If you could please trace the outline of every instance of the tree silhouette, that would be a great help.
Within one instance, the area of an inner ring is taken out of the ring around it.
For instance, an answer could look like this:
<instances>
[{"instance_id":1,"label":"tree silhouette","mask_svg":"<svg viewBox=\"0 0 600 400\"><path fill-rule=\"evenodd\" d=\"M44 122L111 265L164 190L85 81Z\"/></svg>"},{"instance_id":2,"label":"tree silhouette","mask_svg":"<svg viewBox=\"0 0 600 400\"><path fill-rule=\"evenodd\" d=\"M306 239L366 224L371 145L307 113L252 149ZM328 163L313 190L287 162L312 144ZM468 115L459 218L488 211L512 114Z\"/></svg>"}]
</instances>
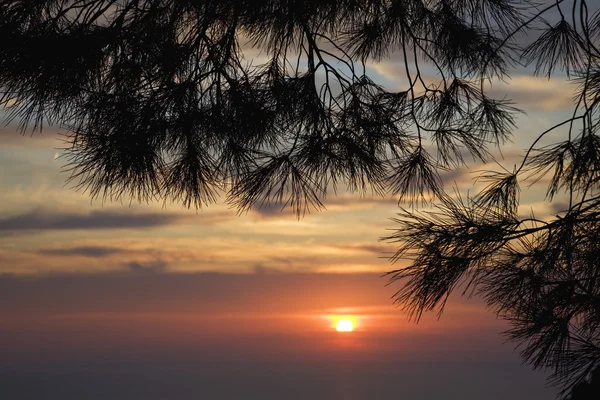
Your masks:
<instances>
[{"instance_id":1,"label":"tree silhouette","mask_svg":"<svg viewBox=\"0 0 600 400\"><path fill-rule=\"evenodd\" d=\"M553 367L552 381L567 390L585 379L600 362L600 196L600 144L598 112L600 93L600 15L584 0L553 0L541 5L522 0L317 0L212 1L190 0L7 0L0 2L0 104L8 108L8 121L18 118L22 132L41 130L44 123L65 127L69 180L93 197L181 201L185 206L199 208L214 202L221 193L240 210L272 203L293 207L298 217L311 209L320 209L326 196L344 184L350 192L390 194L413 205L435 200L437 213L402 210L396 220L400 228L385 239L400 245L392 261L409 257L411 266L390 272L391 281L403 284L394 298L417 320L424 311L442 310L449 294L463 282L486 299L490 308L513 324L508 336L523 345L523 358L538 368ZM465 198L444 192L440 171L491 159L490 147L500 147L511 136L518 110L510 100L490 97L491 81L508 77L516 64L534 65L535 73L551 77L558 68L578 85L572 117L540 133L514 171L486 172L480 178L489 184L482 192ZM566 192L569 205L551 221L519 216L519 183L538 180L551 171L547 198ZM404 90L390 91L367 76L368 63L396 54L404 70ZM551 132L564 134L563 141L544 147L535 147Z\"/></svg>"},{"instance_id":2,"label":"tree silhouette","mask_svg":"<svg viewBox=\"0 0 600 400\"><path fill-rule=\"evenodd\" d=\"M598 393L600 393L600 368L597 367L592 373L591 378L589 382L581 382L576 385L573 389L568 399L571 400L593 400L598 398Z\"/></svg>"}]
</instances>

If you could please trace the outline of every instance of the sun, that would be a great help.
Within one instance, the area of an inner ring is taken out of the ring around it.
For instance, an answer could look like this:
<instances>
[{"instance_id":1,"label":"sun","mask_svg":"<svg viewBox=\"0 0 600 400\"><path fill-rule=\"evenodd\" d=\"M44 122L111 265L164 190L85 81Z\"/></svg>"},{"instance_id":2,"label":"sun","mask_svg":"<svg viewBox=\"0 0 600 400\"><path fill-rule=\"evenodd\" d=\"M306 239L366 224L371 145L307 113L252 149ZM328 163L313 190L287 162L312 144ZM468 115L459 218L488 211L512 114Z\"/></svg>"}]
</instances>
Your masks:
<instances>
[{"instance_id":1,"label":"sun","mask_svg":"<svg viewBox=\"0 0 600 400\"><path fill-rule=\"evenodd\" d=\"M336 330L339 332L349 332L353 331L354 327L354 325L352 321L348 319L342 319L337 322L336 326Z\"/></svg>"}]
</instances>

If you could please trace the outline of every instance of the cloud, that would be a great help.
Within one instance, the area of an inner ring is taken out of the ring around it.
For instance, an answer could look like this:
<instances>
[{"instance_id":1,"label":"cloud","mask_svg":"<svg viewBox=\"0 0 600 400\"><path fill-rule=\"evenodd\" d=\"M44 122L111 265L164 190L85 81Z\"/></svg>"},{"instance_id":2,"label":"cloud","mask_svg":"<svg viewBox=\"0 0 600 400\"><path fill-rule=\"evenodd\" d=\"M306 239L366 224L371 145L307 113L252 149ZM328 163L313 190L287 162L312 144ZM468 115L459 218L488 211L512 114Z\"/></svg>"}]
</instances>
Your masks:
<instances>
[{"instance_id":1,"label":"cloud","mask_svg":"<svg viewBox=\"0 0 600 400\"><path fill-rule=\"evenodd\" d=\"M39 209L6 218L0 219L0 232L52 230L80 230L113 229L152 228L171 224L180 220L183 215L163 212L159 213L142 213L106 211L92 211L86 214L80 214Z\"/></svg>"},{"instance_id":2,"label":"cloud","mask_svg":"<svg viewBox=\"0 0 600 400\"><path fill-rule=\"evenodd\" d=\"M391 196L385 196L371 195L362 197L356 194L345 194L341 195L333 196L327 198L323 203L324 203L328 211L368 209L371 209L377 207L382 207L397 208L398 204L398 199Z\"/></svg>"},{"instance_id":3,"label":"cloud","mask_svg":"<svg viewBox=\"0 0 600 400\"><path fill-rule=\"evenodd\" d=\"M566 201L554 201L549 204L549 210L553 216L557 214L561 214L566 212L569 208L569 203Z\"/></svg>"},{"instance_id":4,"label":"cloud","mask_svg":"<svg viewBox=\"0 0 600 400\"><path fill-rule=\"evenodd\" d=\"M109 271L118 271L124 273L154 273L173 270L202 271L220 269L225 270L233 265L239 269L256 262L261 258L255 257L249 260L231 262L231 259L224 259L219 263L215 263L215 257L209 244L207 249L197 246L199 240L190 240L188 245L181 245L178 241L167 237L152 238L146 237L135 239L127 238L121 231L116 239L88 239L74 238L69 234L63 240L55 233L56 243L49 247L45 241L39 242L21 238L27 245L23 247L17 245L0 252L0 272L34 276L54 275L64 273L80 273L91 274ZM41 243L40 247L35 245Z\"/></svg>"},{"instance_id":5,"label":"cloud","mask_svg":"<svg viewBox=\"0 0 600 400\"><path fill-rule=\"evenodd\" d=\"M168 266L167 262L161 259L149 262L143 262L133 261L125 263L124 266L132 272L137 273L157 273L162 272L166 270Z\"/></svg>"},{"instance_id":6,"label":"cloud","mask_svg":"<svg viewBox=\"0 0 600 400\"><path fill-rule=\"evenodd\" d=\"M56 256L81 256L95 258L99 258L106 257L112 255L126 252L126 250L124 249L114 247L94 246L80 246L78 247L65 248L49 249L41 249L37 251L38 254Z\"/></svg>"},{"instance_id":7,"label":"cloud","mask_svg":"<svg viewBox=\"0 0 600 400\"><path fill-rule=\"evenodd\" d=\"M568 110L574 107L573 99L575 94L576 87L565 79L560 77L556 77L549 80L545 77L538 76L516 75L506 82L495 82L488 94L493 98L502 98L505 96L515 102L516 106L526 109L545 112L549 111Z\"/></svg>"},{"instance_id":8,"label":"cloud","mask_svg":"<svg viewBox=\"0 0 600 400\"><path fill-rule=\"evenodd\" d=\"M256 274L262 275L267 274L276 274L286 272L276 267L265 266L263 263L258 263L253 266L253 273Z\"/></svg>"},{"instance_id":9,"label":"cloud","mask_svg":"<svg viewBox=\"0 0 600 400\"><path fill-rule=\"evenodd\" d=\"M314 273L278 273L270 267L264 267L257 263L256 273L249 274L208 272L196 273L174 273L164 269L165 261L130 263L129 270L95 273L67 274L52 274L41 276L12 276L0 273L0 315L27 316L50 314L57 315L86 313L123 313L164 312L210 314L224 314L240 312L269 313L306 312L343 307L359 307L386 306L391 314L396 312L390 297L398 287L394 286L386 287L387 279L376 273L340 274ZM153 269L155 274L136 274L140 270ZM39 299L45 299L42 305Z\"/></svg>"},{"instance_id":10,"label":"cloud","mask_svg":"<svg viewBox=\"0 0 600 400\"><path fill-rule=\"evenodd\" d=\"M310 214L328 213L370 209L381 206L386 207L397 207L398 199L390 196L382 196L374 195L360 196L359 194L347 192L336 195L332 193L322 200L323 208L318 210L310 209ZM250 214L261 220L272 220L276 219L291 220L295 219L295 213L291 207L285 206L285 202L274 202L272 203L263 205L252 209Z\"/></svg>"},{"instance_id":11,"label":"cloud","mask_svg":"<svg viewBox=\"0 0 600 400\"><path fill-rule=\"evenodd\" d=\"M59 140L60 138L58 131L51 129L44 129L42 133L37 132L34 134L28 133L22 134L19 132L16 124L10 124L7 126L0 126L0 145L4 147L29 147L33 146L40 147L55 148L64 144ZM2 119L2 115L0 113L0 120Z\"/></svg>"},{"instance_id":12,"label":"cloud","mask_svg":"<svg viewBox=\"0 0 600 400\"><path fill-rule=\"evenodd\" d=\"M563 110L570 110L574 107L573 99L575 92L575 86L567 80L565 76L556 75L549 80L545 77L527 74L527 71L513 71L512 76L505 82L494 80L491 88L486 88L488 96L497 99L501 99L505 97L515 102L516 106L526 110L543 112ZM390 90L406 90L408 82L406 76L404 63L398 60L389 59L378 63L369 64L370 68L387 81L393 83L393 86L388 85ZM433 69L422 74L422 78L428 85L433 84L438 85L442 80Z\"/></svg>"},{"instance_id":13,"label":"cloud","mask_svg":"<svg viewBox=\"0 0 600 400\"><path fill-rule=\"evenodd\" d=\"M472 183L473 178L473 174L470 170L463 168L459 169L456 169L445 171L444 170L440 171L440 177L444 186L454 186L454 184L461 184Z\"/></svg>"},{"instance_id":14,"label":"cloud","mask_svg":"<svg viewBox=\"0 0 600 400\"><path fill-rule=\"evenodd\" d=\"M344 245L332 246L338 249L345 251L357 252L373 254L382 257L391 253L395 252L394 247L389 245L374 245L358 244L356 245Z\"/></svg>"},{"instance_id":15,"label":"cloud","mask_svg":"<svg viewBox=\"0 0 600 400\"><path fill-rule=\"evenodd\" d=\"M379 258L385 254L377 253L377 240L383 230L367 235L363 226L357 236L342 238L327 236L311 237L289 236L287 230L299 221L292 220L289 225L281 226L271 220L259 223L248 222L250 226L272 225L263 229L265 235L253 229L233 232L221 226L211 236L211 229L206 229L207 237L187 236L195 233L195 227L177 227L178 235L160 234L166 231L158 229L150 236L146 235L144 229L128 232L123 231L109 237L96 231L73 237L73 233L54 233L52 245L42 239L25 243L25 239L6 251L7 258L2 271L20 274L45 275L55 273L96 273L109 270L136 272L168 268L171 272L194 272L212 270L227 272L271 272L278 270L287 273L314 272L319 271L354 272L358 270L379 273L388 269L387 263ZM341 229L331 229L333 235ZM322 230L317 223L315 232Z\"/></svg>"},{"instance_id":16,"label":"cloud","mask_svg":"<svg viewBox=\"0 0 600 400\"><path fill-rule=\"evenodd\" d=\"M282 215L286 211L292 212L292 209L283 201L276 201L269 203L263 204L257 207L254 207L253 210L258 214L263 217L274 217Z\"/></svg>"},{"instance_id":17,"label":"cloud","mask_svg":"<svg viewBox=\"0 0 600 400\"><path fill-rule=\"evenodd\" d=\"M117 247L103 246L78 246L66 248L49 248L36 251L37 254L46 255L57 257L77 257L100 258L109 259L103 262L115 262L122 266L126 271L138 274L143 273L156 273L166 271L170 262L175 262L184 259L189 259L191 255L173 251L159 251L152 249L130 249ZM116 255L123 255L117 259L110 257ZM119 259L126 260L119 262Z\"/></svg>"}]
</instances>

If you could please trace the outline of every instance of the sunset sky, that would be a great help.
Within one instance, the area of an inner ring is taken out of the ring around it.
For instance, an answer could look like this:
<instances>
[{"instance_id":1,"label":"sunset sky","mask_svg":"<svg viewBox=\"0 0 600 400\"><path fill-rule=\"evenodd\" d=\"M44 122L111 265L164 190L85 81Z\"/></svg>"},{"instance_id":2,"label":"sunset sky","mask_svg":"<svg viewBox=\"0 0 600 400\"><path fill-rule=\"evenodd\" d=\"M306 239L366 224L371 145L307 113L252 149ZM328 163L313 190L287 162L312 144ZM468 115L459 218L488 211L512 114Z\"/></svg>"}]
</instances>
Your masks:
<instances>
[{"instance_id":1,"label":"sunset sky","mask_svg":"<svg viewBox=\"0 0 600 400\"><path fill-rule=\"evenodd\" d=\"M0 372L0 390L9 400L41 399L172 400L202 399L321 400L403 399L414 400L550 400L557 392L545 386L545 374L522 364L517 350L500 334L508 326L485 309L480 299L453 297L440 321L433 313L416 324L394 306L391 297L397 288L380 275L403 264L390 265L386 259L396 248L378 239L393 230L397 199L341 193L326 198L326 209L297 220L291 210L272 207L239 215L223 201L197 212L174 204L146 204L93 201L85 194L66 187L60 139L53 126L32 137L20 136L14 123L0 128ZM503 166L511 170L537 133L570 116L573 86L561 79L534 78L521 69L508 83L495 83L492 96L513 98L528 114L520 117L513 142L503 148ZM521 186L521 211L543 218L560 211L562 202L544 203L545 186ZM404 65L391 59L369 67L372 78L390 88L401 87ZM494 166L478 166L444 175L446 189L455 184L463 191L471 188L475 170ZM334 323L345 316L356 322L354 332L338 333ZM558 132L547 137L548 143L560 137Z\"/></svg>"}]
</instances>

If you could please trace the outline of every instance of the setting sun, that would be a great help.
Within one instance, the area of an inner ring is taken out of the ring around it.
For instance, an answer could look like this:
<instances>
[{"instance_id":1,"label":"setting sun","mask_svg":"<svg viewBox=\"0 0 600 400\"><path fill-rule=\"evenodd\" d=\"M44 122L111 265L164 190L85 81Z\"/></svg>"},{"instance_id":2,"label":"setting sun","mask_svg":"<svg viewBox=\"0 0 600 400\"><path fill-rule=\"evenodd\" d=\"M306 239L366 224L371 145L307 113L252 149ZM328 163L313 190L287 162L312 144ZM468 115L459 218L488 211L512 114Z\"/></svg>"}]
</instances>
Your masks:
<instances>
[{"instance_id":1,"label":"setting sun","mask_svg":"<svg viewBox=\"0 0 600 400\"><path fill-rule=\"evenodd\" d=\"M352 321L348 319L342 319L337 322L336 327L337 331L340 332L349 332L353 331L354 325Z\"/></svg>"}]
</instances>

